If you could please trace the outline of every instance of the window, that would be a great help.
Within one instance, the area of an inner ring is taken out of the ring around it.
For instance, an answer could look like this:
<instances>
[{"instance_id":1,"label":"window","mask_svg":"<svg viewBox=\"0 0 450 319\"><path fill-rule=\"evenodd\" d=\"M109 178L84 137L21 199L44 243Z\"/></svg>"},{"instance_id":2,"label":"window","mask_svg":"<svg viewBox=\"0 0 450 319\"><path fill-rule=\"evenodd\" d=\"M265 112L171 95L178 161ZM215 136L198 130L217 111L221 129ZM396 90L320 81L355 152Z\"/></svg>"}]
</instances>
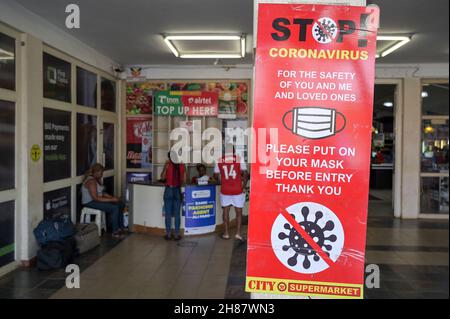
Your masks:
<instances>
[{"instance_id":1,"label":"window","mask_svg":"<svg viewBox=\"0 0 450 319\"><path fill-rule=\"evenodd\" d=\"M449 209L449 177L421 177L421 212L426 213L448 213Z\"/></svg>"},{"instance_id":2,"label":"window","mask_svg":"<svg viewBox=\"0 0 450 319\"><path fill-rule=\"evenodd\" d=\"M43 53L43 76L44 94L44 98L52 99L64 102L71 103L71 64L65 61L55 57L47 53Z\"/></svg>"},{"instance_id":3,"label":"window","mask_svg":"<svg viewBox=\"0 0 450 319\"><path fill-rule=\"evenodd\" d=\"M449 166L449 155L448 151L449 137L449 123L448 119L426 119L422 120L422 126L421 167L421 172L448 172Z\"/></svg>"},{"instance_id":4,"label":"window","mask_svg":"<svg viewBox=\"0 0 450 319\"><path fill-rule=\"evenodd\" d=\"M6 202L0 203L0 267L4 266L14 261L15 243L14 244L15 238L15 201L8 201Z\"/></svg>"},{"instance_id":5,"label":"window","mask_svg":"<svg viewBox=\"0 0 450 319\"><path fill-rule=\"evenodd\" d=\"M105 122L104 124L103 122L103 143L104 163L105 169L110 170L110 169L114 169L114 124Z\"/></svg>"},{"instance_id":6,"label":"window","mask_svg":"<svg viewBox=\"0 0 450 319\"><path fill-rule=\"evenodd\" d=\"M7 101L0 100L0 176L0 191L15 188L15 112L15 103Z\"/></svg>"},{"instance_id":7,"label":"window","mask_svg":"<svg viewBox=\"0 0 450 319\"><path fill-rule=\"evenodd\" d=\"M0 88L10 90L15 90L15 39L8 36L0 32Z\"/></svg>"},{"instance_id":8,"label":"window","mask_svg":"<svg viewBox=\"0 0 450 319\"><path fill-rule=\"evenodd\" d=\"M71 113L69 112L46 108L44 108L44 173L44 182L48 182L61 179L68 178L71 176Z\"/></svg>"},{"instance_id":9,"label":"window","mask_svg":"<svg viewBox=\"0 0 450 319\"><path fill-rule=\"evenodd\" d=\"M76 82L77 100L77 104L79 105L96 108L97 106L97 78L96 74L88 71L77 66L77 78Z\"/></svg>"},{"instance_id":10,"label":"window","mask_svg":"<svg viewBox=\"0 0 450 319\"><path fill-rule=\"evenodd\" d=\"M103 183L105 187L105 193L112 195L114 194L114 176L109 176L111 177L107 177L103 178Z\"/></svg>"},{"instance_id":11,"label":"window","mask_svg":"<svg viewBox=\"0 0 450 319\"><path fill-rule=\"evenodd\" d=\"M114 112L116 111L116 89L115 82L104 78L102 76L101 81L101 109L104 110Z\"/></svg>"},{"instance_id":12,"label":"window","mask_svg":"<svg viewBox=\"0 0 450 319\"><path fill-rule=\"evenodd\" d=\"M448 214L449 210L448 202L449 198L448 180L449 168L449 90L448 82L438 81L430 81L423 84L421 93L422 99L422 116L421 131L422 135L421 148L421 212L425 214Z\"/></svg>"},{"instance_id":13,"label":"window","mask_svg":"<svg viewBox=\"0 0 450 319\"><path fill-rule=\"evenodd\" d=\"M77 137L77 176L83 175L89 170L91 166L97 162L97 116L90 115L77 113L77 129L76 133Z\"/></svg>"},{"instance_id":14,"label":"window","mask_svg":"<svg viewBox=\"0 0 450 319\"><path fill-rule=\"evenodd\" d=\"M422 101L422 115L426 116L429 115L449 115L449 106L448 102L449 98L449 87L448 83L425 83L422 87L422 93L421 91Z\"/></svg>"}]
</instances>

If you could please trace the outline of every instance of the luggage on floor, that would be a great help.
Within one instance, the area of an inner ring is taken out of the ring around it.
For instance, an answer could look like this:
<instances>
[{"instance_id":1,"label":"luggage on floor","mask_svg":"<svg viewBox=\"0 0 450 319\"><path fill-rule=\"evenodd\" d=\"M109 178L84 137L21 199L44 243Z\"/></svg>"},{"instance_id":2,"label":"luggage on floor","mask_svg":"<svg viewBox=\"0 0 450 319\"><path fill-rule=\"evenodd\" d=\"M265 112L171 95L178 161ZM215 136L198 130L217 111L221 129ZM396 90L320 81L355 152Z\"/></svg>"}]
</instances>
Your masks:
<instances>
[{"instance_id":1,"label":"luggage on floor","mask_svg":"<svg viewBox=\"0 0 450 319\"><path fill-rule=\"evenodd\" d=\"M94 223L87 224L77 224L76 227L75 239L77 244L78 251L81 254L93 248L94 248L100 244L100 238L98 234L98 226Z\"/></svg>"},{"instance_id":2,"label":"luggage on floor","mask_svg":"<svg viewBox=\"0 0 450 319\"><path fill-rule=\"evenodd\" d=\"M57 241L51 241L46 244L39 249L37 255L37 268L40 270L56 270L65 267L72 262L76 255L76 242L74 238L66 238L65 240Z\"/></svg>"},{"instance_id":3,"label":"luggage on floor","mask_svg":"<svg viewBox=\"0 0 450 319\"><path fill-rule=\"evenodd\" d=\"M34 234L37 241L40 246L46 245L48 242L57 241L61 241L74 235L75 230L72 221L68 218L52 218L50 219L43 219L33 231Z\"/></svg>"}]
</instances>

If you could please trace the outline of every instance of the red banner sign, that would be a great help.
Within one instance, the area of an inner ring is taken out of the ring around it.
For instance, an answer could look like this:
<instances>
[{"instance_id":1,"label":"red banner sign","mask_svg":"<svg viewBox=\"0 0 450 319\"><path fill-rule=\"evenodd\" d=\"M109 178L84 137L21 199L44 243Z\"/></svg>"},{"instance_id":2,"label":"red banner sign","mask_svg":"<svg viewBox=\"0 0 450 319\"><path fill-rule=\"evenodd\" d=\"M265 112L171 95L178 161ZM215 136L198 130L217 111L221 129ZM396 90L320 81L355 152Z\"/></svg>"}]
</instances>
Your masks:
<instances>
[{"instance_id":1,"label":"red banner sign","mask_svg":"<svg viewBox=\"0 0 450 319\"><path fill-rule=\"evenodd\" d=\"M251 156L256 162L252 164L248 243L246 291L284 294L352 298L363 298L364 262L368 200L376 35L379 13L376 7L364 7L285 4L259 4L253 125L257 133L256 143L259 150ZM270 136L269 128L277 128L277 136ZM266 155L266 163L259 157L262 152ZM267 134L259 133L265 127Z\"/></svg>"},{"instance_id":2,"label":"red banner sign","mask_svg":"<svg viewBox=\"0 0 450 319\"><path fill-rule=\"evenodd\" d=\"M199 92L183 92L182 98L182 102L184 109L184 114L188 116L217 116L218 112L218 94L215 92Z\"/></svg>"}]
</instances>

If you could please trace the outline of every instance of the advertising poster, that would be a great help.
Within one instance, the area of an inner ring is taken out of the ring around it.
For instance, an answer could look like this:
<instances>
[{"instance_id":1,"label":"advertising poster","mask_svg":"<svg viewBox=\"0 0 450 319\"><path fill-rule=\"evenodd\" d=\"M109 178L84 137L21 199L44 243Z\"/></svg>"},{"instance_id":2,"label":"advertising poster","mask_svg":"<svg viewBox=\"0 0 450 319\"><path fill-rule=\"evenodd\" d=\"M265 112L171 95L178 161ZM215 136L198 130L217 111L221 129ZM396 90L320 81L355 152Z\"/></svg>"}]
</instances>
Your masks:
<instances>
[{"instance_id":1,"label":"advertising poster","mask_svg":"<svg viewBox=\"0 0 450 319\"><path fill-rule=\"evenodd\" d=\"M150 168L152 160L152 117L127 117L127 168Z\"/></svg>"},{"instance_id":2,"label":"advertising poster","mask_svg":"<svg viewBox=\"0 0 450 319\"><path fill-rule=\"evenodd\" d=\"M45 192L43 196L44 196L44 218L53 218L64 217L66 218L71 216L71 187L59 189L53 191Z\"/></svg>"},{"instance_id":3,"label":"advertising poster","mask_svg":"<svg viewBox=\"0 0 450 319\"><path fill-rule=\"evenodd\" d=\"M65 178L69 178L71 174L71 145L70 141L71 135L71 116L70 112L44 108L44 182L48 182Z\"/></svg>"},{"instance_id":4,"label":"advertising poster","mask_svg":"<svg viewBox=\"0 0 450 319\"><path fill-rule=\"evenodd\" d=\"M71 101L71 64L67 62L44 52L43 55L43 78L44 98L48 98L70 103Z\"/></svg>"},{"instance_id":5,"label":"advertising poster","mask_svg":"<svg viewBox=\"0 0 450 319\"><path fill-rule=\"evenodd\" d=\"M188 92L191 94L183 93L182 98L182 102L184 109L184 114L188 116L217 116L218 112L218 94L215 92L207 92L196 91L192 92Z\"/></svg>"},{"instance_id":6,"label":"advertising poster","mask_svg":"<svg viewBox=\"0 0 450 319\"><path fill-rule=\"evenodd\" d=\"M140 82L138 83L128 82L126 88L126 114L130 115L145 114L152 114L153 96L157 91L165 89L165 83Z\"/></svg>"},{"instance_id":7,"label":"advertising poster","mask_svg":"<svg viewBox=\"0 0 450 319\"><path fill-rule=\"evenodd\" d=\"M182 91L160 91L155 93L154 100L154 114L160 116L184 116L184 110L182 100Z\"/></svg>"},{"instance_id":8,"label":"advertising poster","mask_svg":"<svg viewBox=\"0 0 450 319\"><path fill-rule=\"evenodd\" d=\"M256 136L257 148L268 156L264 160L253 154L256 161L252 165L248 239L246 292L254 292L341 298L363 298L364 264L368 199L376 38L379 12L376 6L365 7L312 5L259 4L256 58L254 125L256 131L261 128L277 128L278 138L270 139L270 133Z\"/></svg>"},{"instance_id":9,"label":"advertising poster","mask_svg":"<svg viewBox=\"0 0 450 319\"><path fill-rule=\"evenodd\" d=\"M203 234L215 231L216 217L216 192L215 194L216 189L215 185L206 185L202 186L185 186L185 202L184 206L185 216L185 235Z\"/></svg>"},{"instance_id":10,"label":"advertising poster","mask_svg":"<svg viewBox=\"0 0 450 319\"><path fill-rule=\"evenodd\" d=\"M247 117L248 109L248 84L244 82L209 82L208 85L208 90L217 92L219 96L218 117L226 119L234 119L237 117Z\"/></svg>"}]
</instances>

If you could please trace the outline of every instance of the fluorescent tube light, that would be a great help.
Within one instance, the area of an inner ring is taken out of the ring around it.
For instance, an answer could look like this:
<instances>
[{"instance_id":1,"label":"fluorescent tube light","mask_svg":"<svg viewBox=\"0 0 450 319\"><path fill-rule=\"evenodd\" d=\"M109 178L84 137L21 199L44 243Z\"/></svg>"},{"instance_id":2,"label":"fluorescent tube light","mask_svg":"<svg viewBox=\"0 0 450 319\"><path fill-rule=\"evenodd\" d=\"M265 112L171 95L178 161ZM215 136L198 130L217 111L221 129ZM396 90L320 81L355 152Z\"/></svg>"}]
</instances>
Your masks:
<instances>
[{"instance_id":1,"label":"fluorescent tube light","mask_svg":"<svg viewBox=\"0 0 450 319\"><path fill-rule=\"evenodd\" d=\"M240 40L242 36L236 35L169 35L164 38L171 41L174 40Z\"/></svg>"},{"instance_id":2,"label":"fluorescent tube light","mask_svg":"<svg viewBox=\"0 0 450 319\"><path fill-rule=\"evenodd\" d=\"M245 57L246 49L246 39L244 35L241 38L241 56L242 58Z\"/></svg>"},{"instance_id":3,"label":"fluorescent tube light","mask_svg":"<svg viewBox=\"0 0 450 319\"><path fill-rule=\"evenodd\" d=\"M183 58L203 58L205 59L210 58L214 58L218 59L223 58L242 58L241 54L182 54L178 57Z\"/></svg>"},{"instance_id":4,"label":"fluorescent tube light","mask_svg":"<svg viewBox=\"0 0 450 319\"><path fill-rule=\"evenodd\" d=\"M380 57L384 57L400 48L411 40L411 38L407 36L397 36L391 35L393 36L385 35L379 35L378 37L377 35L377 40L382 41L397 41L395 44L382 51L379 55Z\"/></svg>"},{"instance_id":5,"label":"fluorescent tube light","mask_svg":"<svg viewBox=\"0 0 450 319\"><path fill-rule=\"evenodd\" d=\"M215 34L191 35L187 34L185 35L167 35L163 36L164 41L171 51L176 57L183 58L191 59L196 58L210 59L241 58L245 57L246 51L246 35L225 35ZM184 53L176 48L172 41L196 41L200 40L219 41L240 41L240 48L238 52L234 53L222 53L218 52L202 53L198 53L188 52Z\"/></svg>"},{"instance_id":6,"label":"fluorescent tube light","mask_svg":"<svg viewBox=\"0 0 450 319\"><path fill-rule=\"evenodd\" d=\"M172 43L168 38L164 38L164 40L166 44L172 52L176 57L179 57L179 53L178 51Z\"/></svg>"}]
</instances>

